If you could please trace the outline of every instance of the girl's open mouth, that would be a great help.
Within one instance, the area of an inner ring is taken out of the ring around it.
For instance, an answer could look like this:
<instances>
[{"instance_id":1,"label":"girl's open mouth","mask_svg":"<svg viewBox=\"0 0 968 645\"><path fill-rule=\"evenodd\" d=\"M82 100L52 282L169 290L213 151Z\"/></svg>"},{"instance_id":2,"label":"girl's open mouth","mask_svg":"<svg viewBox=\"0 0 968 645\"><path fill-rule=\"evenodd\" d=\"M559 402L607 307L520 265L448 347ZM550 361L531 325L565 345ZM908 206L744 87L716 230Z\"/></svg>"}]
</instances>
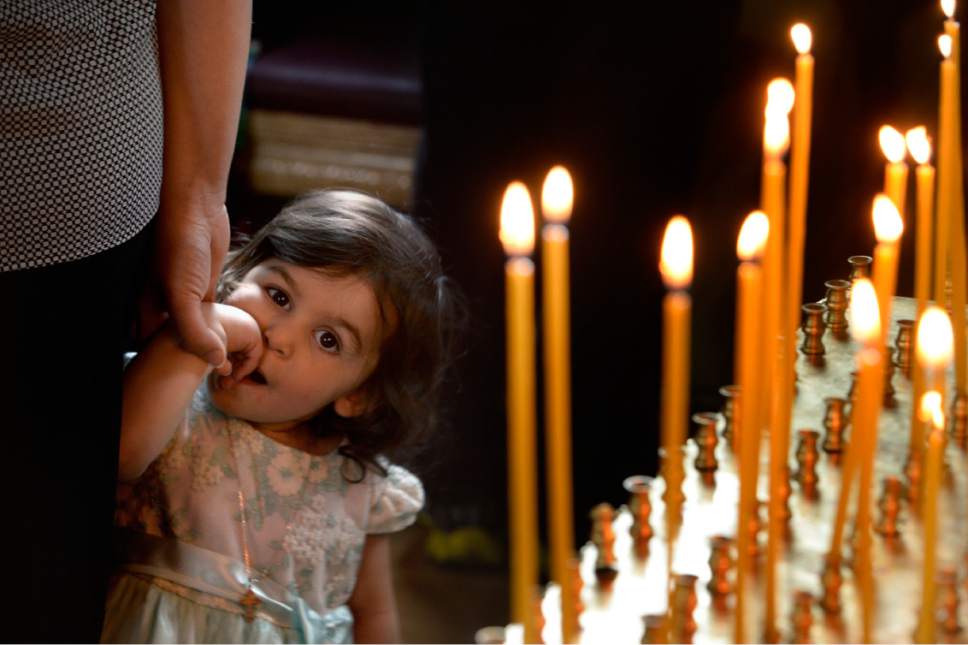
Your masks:
<instances>
[{"instance_id":1,"label":"girl's open mouth","mask_svg":"<svg viewBox=\"0 0 968 645\"><path fill-rule=\"evenodd\" d=\"M267 383L266 379L258 369L256 369L247 376L246 378L254 383L262 385L266 385Z\"/></svg>"}]
</instances>

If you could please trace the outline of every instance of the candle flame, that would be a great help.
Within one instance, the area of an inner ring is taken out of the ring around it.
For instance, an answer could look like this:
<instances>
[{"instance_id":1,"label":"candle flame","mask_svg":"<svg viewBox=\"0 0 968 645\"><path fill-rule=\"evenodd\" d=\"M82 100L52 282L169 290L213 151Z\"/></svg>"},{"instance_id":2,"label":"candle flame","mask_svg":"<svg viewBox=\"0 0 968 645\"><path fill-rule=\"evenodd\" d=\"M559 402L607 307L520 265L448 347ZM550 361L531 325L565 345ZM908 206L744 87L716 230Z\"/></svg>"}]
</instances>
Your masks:
<instances>
[{"instance_id":1,"label":"candle flame","mask_svg":"<svg viewBox=\"0 0 968 645\"><path fill-rule=\"evenodd\" d=\"M872 214L876 238L879 243L895 243L903 233L903 221L896 206L890 198L881 192L873 200Z\"/></svg>"},{"instance_id":2,"label":"candle flame","mask_svg":"<svg viewBox=\"0 0 968 645\"><path fill-rule=\"evenodd\" d=\"M871 281L866 278L860 278L854 282L851 295L851 307L852 317L850 329L855 340L862 343L872 343L880 339L880 317L877 296Z\"/></svg>"},{"instance_id":3,"label":"candle flame","mask_svg":"<svg viewBox=\"0 0 968 645\"><path fill-rule=\"evenodd\" d=\"M812 33L809 27L803 23L797 23L790 29L790 34L797 52L802 55L810 53L812 45Z\"/></svg>"},{"instance_id":4,"label":"candle flame","mask_svg":"<svg viewBox=\"0 0 968 645\"><path fill-rule=\"evenodd\" d=\"M926 127L922 125L911 129L906 132L905 137L908 150L917 163L922 165L930 163L932 150L930 140L927 135Z\"/></svg>"},{"instance_id":5,"label":"candle flame","mask_svg":"<svg viewBox=\"0 0 968 645\"><path fill-rule=\"evenodd\" d=\"M779 110L772 110L768 107L766 113L766 117L764 129L764 148L769 155L776 156L782 156L786 151L789 145L790 137L790 133L789 120L787 114Z\"/></svg>"},{"instance_id":6,"label":"candle flame","mask_svg":"<svg viewBox=\"0 0 968 645\"><path fill-rule=\"evenodd\" d=\"M500 217L500 231L499 236L507 255L530 255L534 247L535 232L534 215L530 194L526 186L521 181L514 181L508 185L503 198Z\"/></svg>"},{"instance_id":7,"label":"candle flame","mask_svg":"<svg viewBox=\"0 0 968 645\"><path fill-rule=\"evenodd\" d=\"M948 316L941 308L932 305L925 310L920 319L917 330L916 347L918 359L923 365L931 367L943 367L951 360L953 343L953 334L951 322Z\"/></svg>"},{"instance_id":8,"label":"candle flame","mask_svg":"<svg viewBox=\"0 0 968 645\"><path fill-rule=\"evenodd\" d=\"M941 394L937 391L933 390L929 390L922 395L919 407L918 414L919 419L924 422L933 421L937 419L937 415L941 414L942 422L941 428L943 426L943 422L942 399Z\"/></svg>"},{"instance_id":9,"label":"candle flame","mask_svg":"<svg viewBox=\"0 0 968 645\"><path fill-rule=\"evenodd\" d=\"M940 52L945 59L950 58L952 50L952 41L951 37L947 34L943 34L938 37L938 45Z\"/></svg>"},{"instance_id":10,"label":"candle flame","mask_svg":"<svg viewBox=\"0 0 968 645\"><path fill-rule=\"evenodd\" d=\"M566 223L570 218L572 210L574 193L572 180L569 171L563 166L557 165L548 172L543 185L542 194L542 213L549 222Z\"/></svg>"},{"instance_id":11,"label":"candle flame","mask_svg":"<svg viewBox=\"0 0 968 645\"><path fill-rule=\"evenodd\" d=\"M950 19L954 16L956 2L953 0L940 0L940 4L943 12L948 19Z\"/></svg>"},{"instance_id":12,"label":"candle flame","mask_svg":"<svg viewBox=\"0 0 968 645\"><path fill-rule=\"evenodd\" d=\"M668 289L685 289L691 284L693 269L693 239L691 227L687 218L681 215L675 215L668 222L663 238L661 249L661 257L659 267L664 283Z\"/></svg>"},{"instance_id":13,"label":"candle flame","mask_svg":"<svg viewBox=\"0 0 968 645\"><path fill-rule=\"evenodd\" d=\"M767 112L774 110L780 110L783 114L788 114L792 111L795 100L795 90L791 82L785 78L781 77L772 80L768 85L767 90Z\"/></svg>"},{"instance_id":14,"label":"candle flame","mask_svg":"<svg viewBox=\"0 0 968 645\"><path fill-rule=\"evenodd\" d=\"M905 137L896 129L889 125L885 125L880 128L878 135L881 148L884 154L891 163L898 163L902 162L906 153Z\"/></svg>"},{"instance_id":15,"label":"candle flame","mask_svg":"<svg viewBox=\"0 0 968 645\"><path fill-rule=\"evenodd\" d=\"M769 234L769 219L766 214L758 210L750 213L743 222L737 241L737 256L742 261L750 261L758 259L762 256Z\"/></svg>"}]
</instances>

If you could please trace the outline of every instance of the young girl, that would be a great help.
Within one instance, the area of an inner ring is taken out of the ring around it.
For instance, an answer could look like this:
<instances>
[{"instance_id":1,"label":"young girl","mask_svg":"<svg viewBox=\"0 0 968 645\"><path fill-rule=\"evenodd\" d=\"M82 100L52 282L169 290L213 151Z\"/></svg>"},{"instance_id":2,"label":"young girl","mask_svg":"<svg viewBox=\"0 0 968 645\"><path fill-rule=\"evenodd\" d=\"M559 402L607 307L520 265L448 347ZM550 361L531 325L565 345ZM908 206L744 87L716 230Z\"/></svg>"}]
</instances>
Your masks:
<instances>
[{"instance_id":1,"label":"young girl","mask_svg":"<svg viewBox=\"0 0 968 645\"><path fill-rule=\"evenodd\" d=\"M420 481L382 456L433 428L442 371L449 359L456 302L433 245L412 221L376 199L350 191L320 191L296 200L227 260L220 283L218 303L207 307L208 322L221 333L231 360L213 372L205 362L182 349L171 325L162 329L126 369L119 471L122 482L116 519L121 567L109 595L102 639L106 642L360 642L399 641L386 534L408 527L424 502Z\"/></svg>"}]
</instances>

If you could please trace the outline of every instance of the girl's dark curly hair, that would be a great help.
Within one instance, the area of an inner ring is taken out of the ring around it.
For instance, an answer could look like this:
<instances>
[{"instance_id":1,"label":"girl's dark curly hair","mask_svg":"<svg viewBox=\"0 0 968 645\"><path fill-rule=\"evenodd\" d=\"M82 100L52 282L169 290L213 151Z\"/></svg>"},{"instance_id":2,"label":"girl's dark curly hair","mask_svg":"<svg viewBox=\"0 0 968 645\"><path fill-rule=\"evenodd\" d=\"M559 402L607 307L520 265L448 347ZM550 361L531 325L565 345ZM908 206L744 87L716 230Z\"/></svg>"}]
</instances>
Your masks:
<instances>
[{"instance_id":1,"label":"girl's dark curly hair","mask_svg":"<svg viewBox=\"0 0 968 645\"><path fill-rule=\"evenodd\" d=\"M355 418L340 418L329 404L312 422L313 430L321 435L342 434L348 440L340 452L364 468L367 464L386 474L375 458L380 454L403 456L401 448L420 446L438 425L440 392L446 371L454 357L455 341L463 310L459 294L442 270L440 258L434 245L410 217L398 212L376 198L353 190L321 190L297 197L241 247L229 253L219 284L218 299L223 301L253 267L273 258L335 276L363 276L375 291L384 321L395 313L395 328L383 341L377 366L364 385L368 395L368 411Z\"/></svg>"}]
</instances>

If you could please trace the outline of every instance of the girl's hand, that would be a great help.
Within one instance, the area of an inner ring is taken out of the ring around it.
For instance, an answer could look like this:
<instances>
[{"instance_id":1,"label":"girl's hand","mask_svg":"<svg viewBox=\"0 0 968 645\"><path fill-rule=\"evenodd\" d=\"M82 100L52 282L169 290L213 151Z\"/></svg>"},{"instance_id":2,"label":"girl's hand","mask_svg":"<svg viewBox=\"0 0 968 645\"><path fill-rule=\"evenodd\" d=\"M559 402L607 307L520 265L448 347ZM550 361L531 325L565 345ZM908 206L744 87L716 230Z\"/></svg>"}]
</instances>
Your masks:
<instances>
[{"instance_id":1,"label":"girl's hand","mask_svg":"<svg viewBox=\"0 0 968 645\"><path fill-rule=\"evenodd\" d=\"M202 303L203 314L207 322L225 344L229 357L220 365L215 368L215 372L239 382L258 367L264 348L262 332L254 318L242 309L228 305L217 303Z\"/></svg>"}]
</instances>

